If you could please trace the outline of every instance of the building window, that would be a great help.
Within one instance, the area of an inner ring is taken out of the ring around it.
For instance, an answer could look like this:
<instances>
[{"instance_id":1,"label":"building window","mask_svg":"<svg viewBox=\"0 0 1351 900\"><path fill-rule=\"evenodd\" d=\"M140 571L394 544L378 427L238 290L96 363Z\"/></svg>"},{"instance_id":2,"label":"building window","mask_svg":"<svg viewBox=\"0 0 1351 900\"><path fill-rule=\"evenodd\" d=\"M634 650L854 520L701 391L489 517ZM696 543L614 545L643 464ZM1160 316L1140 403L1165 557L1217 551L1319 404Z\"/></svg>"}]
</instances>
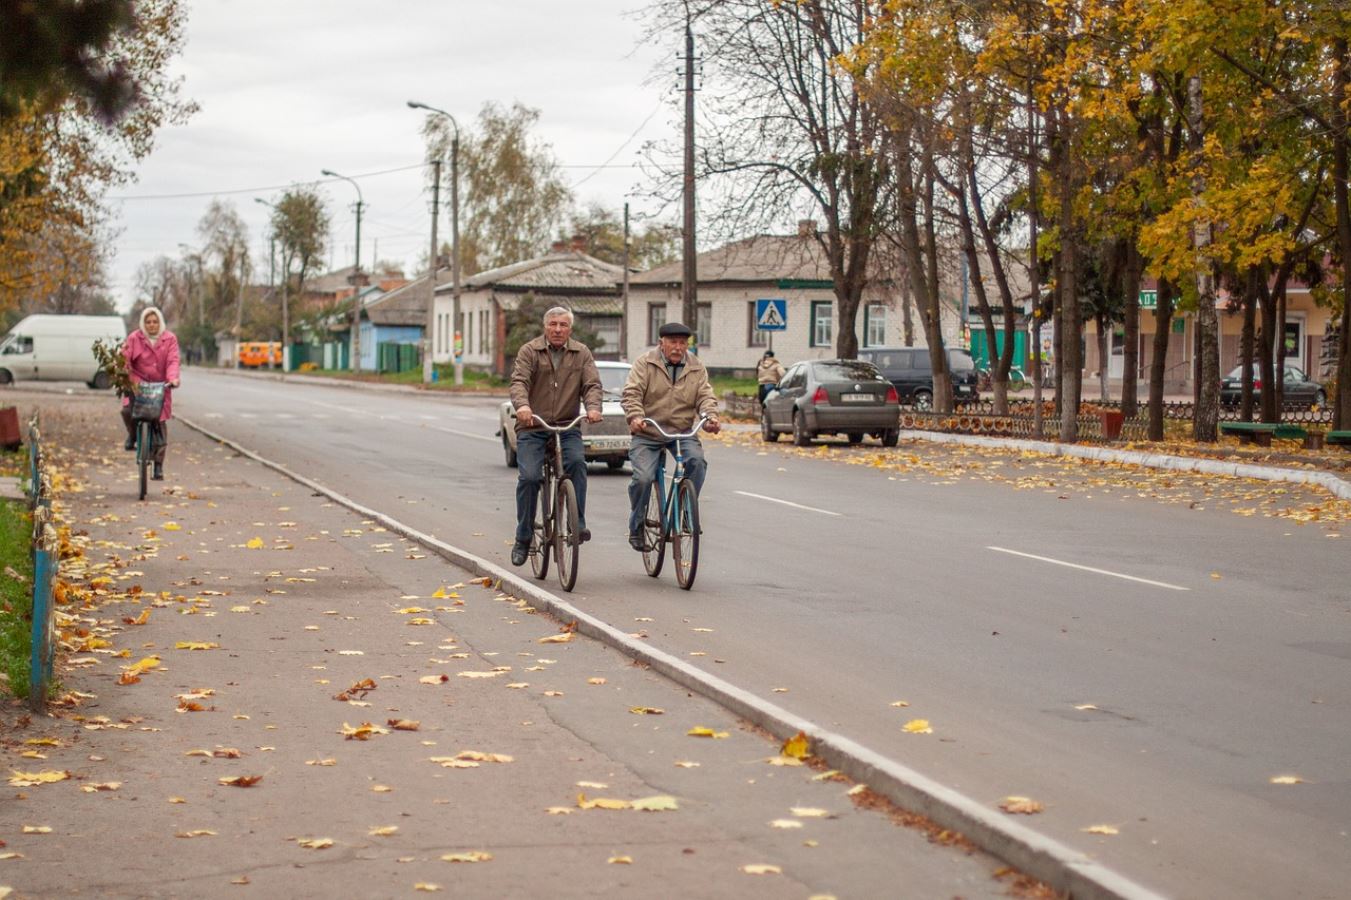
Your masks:
<instances>
[{"instance_id":1,"label":"building window","mask_svg":"<svg viewBox=\"0 0 1351 900\"><path fill-rule=\"evenodd\" d=\"M666 304L649 304L648 315L648 337L647 341L650 346L658 343L659 339L658 331L666 322Z\"/></svg>"},{"instance_id":2,"label":"building window","mask_svg":"<svg viewBox=\"0 0 1351 900\"><path fill-rule=\"evenodd\" d=\"M484 309L479 312L480 322L478 349L479 354L487 354L489 347L489 340L488 335L490 324L489 310Z\"/></svg>"},{"instance_id":3,"label":"building window","mask_svg":"<svg viewBox=\"0 0 1351 900\"><path fill-rule=\"evenodd\" d=\"M577 324L600 339L601 343L594 348L595 352L603 354L617 354L619 345L620 317L612 315L577 315Z\"/></svg>"},{"instance_id":4,"label":"building window","mask_svg":"<svg viewBox=\"0 0 1351 900\"><path fill-rule=\"evenodd\" d=\"M810 347L830 347L833 343L833 314L832 301L811 301L811 318Z\"/></svg>"},{"instance_id":5,"label":"building window","mask_svg":"<svg viewBox=\"0 0 1351 900\"><path fill-rule=\"evenodd\" d=\"M712 323L712 303L698 303L696 307L696 322L694 338L694 344L699 348L711 346Z\"/></svg>"},{"instance_id":6,"label":"building window","mask_svg":"<svg viewBox=\"0 0 1351 900\"><path fill-rule=\"evenodd\" d=\"M757 301L748 301L747 320L748 324L747 337L747 347L760 347L767 346L769 333L761 330L757 327L758 320L756 316Z\"/></svg>"},{"instance_id":7,"label":"building window","mask_svg":"<svg viewBox=\"0 0 1351 900\"><path fill-rule=\"evenodd\" d=\"M870 347L886 346L886 307L881 304L867 304L864 310L864 347Z\"/></svg>"}]
</instances>

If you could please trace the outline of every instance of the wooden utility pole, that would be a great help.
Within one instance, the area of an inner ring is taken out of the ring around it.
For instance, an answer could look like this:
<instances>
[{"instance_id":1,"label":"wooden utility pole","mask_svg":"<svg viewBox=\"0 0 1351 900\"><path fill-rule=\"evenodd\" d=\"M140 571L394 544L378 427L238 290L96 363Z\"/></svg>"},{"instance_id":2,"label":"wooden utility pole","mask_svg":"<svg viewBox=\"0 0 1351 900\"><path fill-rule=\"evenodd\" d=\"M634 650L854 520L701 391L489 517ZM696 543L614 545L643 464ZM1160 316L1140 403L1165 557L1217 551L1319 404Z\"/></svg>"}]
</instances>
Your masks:
<instances>
[{"instance_id":1,"label":"wooden utility pole","mask_svg":"<svg viewBox=\"0 0 1351 900\"><path fill-rule=\"evenodd\" d=\"M696 220L695 206L694 99L695 88L694 57L694 41L689 18L687 13L685 41L685 65L684 69L685 93L683 198L684 205L682 289L682 321L697 333L697 273L695 232Z\"/></svg>"},{"instance_id":2,"label":"wooden utility pole","mask_svg":"<svg viewBox=\"0 0 1351 900\"><path fill-rule=\"evenodd\" d=\"M628 321L630 258L630 207L627 201L624 205L623 230L623 252L622 261L623 271L619 353L621 359L626 359L628 355Z\"/></svg>"},{"instance_id":3,"label":"wooden utility pole","mask_svg":"<svg viewBox=\"0 0 1351 900\"><path fill-rule=\"evenodd\" d=\"M426 319L424 328L422 382L429 385L434 379L434 336L437 324L435 306L436 277L438 258L438 239L437 234L440 184L442 161L436 158L432 163L433 170L432 189L431 229Z\"/></svg>"}]
</instances>

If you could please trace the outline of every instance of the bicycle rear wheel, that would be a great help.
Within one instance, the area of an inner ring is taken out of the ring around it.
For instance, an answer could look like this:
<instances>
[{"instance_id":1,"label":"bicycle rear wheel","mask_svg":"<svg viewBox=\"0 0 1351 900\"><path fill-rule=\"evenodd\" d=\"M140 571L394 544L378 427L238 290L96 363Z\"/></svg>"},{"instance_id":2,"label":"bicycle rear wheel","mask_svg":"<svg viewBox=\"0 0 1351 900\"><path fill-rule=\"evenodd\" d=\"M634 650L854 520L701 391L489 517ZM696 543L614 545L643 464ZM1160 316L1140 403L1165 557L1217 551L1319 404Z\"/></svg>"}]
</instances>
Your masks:
<instances>
[{"instance_id":1,"label":"bicycle rear wheel","mask_svg":"<svg viewBox=\"0 0 1351 900\"><path fill-rule=\"evenodd\" d=\"M676 579L682 589L689 590L693 584L697 570L699 543L699 520L697 495L693 483L688 479L682 479L677 487L675 521L671 537L672 553Z\"/></svg>"},{"instance_id":2,"label":"bicycle rear wheel","mask_svg":"<svg viewBox=\"0 0 1351 900\"><path fill-rule=\"evenodd\" d=\"M578 515L575 488L570 479L564 479L559 484L556 500L556 507L554 523L554 537L557 566L557 573L560 585L564 591L571 591L576 581L580 546L578 540Z\"/></svg>"},{"instance_id":3,"label":"bicycle rear wheel","mask_svg":"<svg viewBox=\"0 0 1351 900\"><path fill-rule=\"evenodd\" d=\"M546 467L545 474L537 499L535 511L532 521L531 543L528 552L533 574L538 579L544 579L548 573L552 539L551 526L553 510L552 487L552 480Z\"/></svg>"},{"instance_id":4,"label":"bicycle rear wheel","mask_svg":"<svg viewBox=\"0 0 1351 900\"><path fill-rule=\"evenodd\" d=\"M645 569L650 576L657 577L660 573L663 565L665 552L665 538L663 524L662 494L660 476L650 491L646 512L641 525L641 533L644 547L643 558Z\"/></svg>"},{"instance_id":5,"label":"bicycle rear wheel","mask_svg":"<svg viewBox=\"0 0 1351 900\"><path fill-rule=\"evenodd\" d=\"M154 454L153 439L153 430L149 421L138 421L136 425L136 444L137 450L136 455L139 473L139 500L145 501L148 491L148 470Z\"/></svg>"}]
</instances>

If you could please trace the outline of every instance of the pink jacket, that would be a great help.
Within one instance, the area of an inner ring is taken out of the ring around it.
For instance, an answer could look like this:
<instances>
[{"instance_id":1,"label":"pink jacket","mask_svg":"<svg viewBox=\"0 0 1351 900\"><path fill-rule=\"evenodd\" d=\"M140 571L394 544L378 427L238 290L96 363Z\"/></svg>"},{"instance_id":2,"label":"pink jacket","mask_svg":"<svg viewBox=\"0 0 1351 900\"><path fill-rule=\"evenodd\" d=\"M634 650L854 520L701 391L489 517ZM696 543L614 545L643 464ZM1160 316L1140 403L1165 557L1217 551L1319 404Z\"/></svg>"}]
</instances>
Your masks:
<instances>
[{"instance_id":1,"label":"pink jacket","mask_svg":"<svg viewBox=\"0 0 1351 900\"><path fill-rule=\"evenodd\" d=\"M164 331L153 345L139 328L128 336L122 348L123 354L127 360L129 373L133 382L172 382L180 379L180 364L177 338L172 332ZM167 389L160 421L164 422L171 419L172 391ZM130 398L123 397L123 406L129 405Z\"/></svg>"}]
</instances>

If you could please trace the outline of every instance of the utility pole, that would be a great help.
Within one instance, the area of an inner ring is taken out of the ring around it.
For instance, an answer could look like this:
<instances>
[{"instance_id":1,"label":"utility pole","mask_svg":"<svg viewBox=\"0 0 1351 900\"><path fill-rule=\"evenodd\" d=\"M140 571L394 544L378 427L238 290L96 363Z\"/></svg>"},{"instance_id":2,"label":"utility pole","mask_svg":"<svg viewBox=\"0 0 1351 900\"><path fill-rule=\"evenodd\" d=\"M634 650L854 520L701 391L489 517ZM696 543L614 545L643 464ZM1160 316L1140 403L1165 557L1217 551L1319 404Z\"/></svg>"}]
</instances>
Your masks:
<instances>
[{"instance_id":1,"label":"utility pole","mask_svg":"<svg viewBox=\"0 0 1351 900\"><path fill-rule=\"evenodd\" d=\"M628 320L630 261L630 207L627 201L624 205L623 230L623 256L622 260L623 272L619 353L621 359L627 358L628 352Z\"/></svg>"},{"instance_id":2,"label":"utility pole","mask_svg":"<svg viewBox=\"0 0 1351 900\"><path fill-rule=\"evenodd\" d=\"M697 272L695 230L696 222L695 204L694 99L695 88L694 65L694 42L690 20L687 10L685 41L685 66L684 70L685 92L683 201L684 205L683 232L682 301L682 321L697 333Z\"/></svg>"},{"instance_id":3,"label":"utility pole","mask_svg":"<svg viewBox=\"0 0 1351 900\"><path fill-rule=\"evenodd\" d=\"M454 374L454 382L458 387L464 384L464 371L460 344L461 312L461 274L459 230L458 162L459 136L457 124L452 142L451 161L452 290L452 347Z\"/></svg>"},{"instance_id":4,"label":"utility pole","mask_svg":"<svg viewBox=\"0 0 1351 900\"><path fill-rule=\"evenodd\" d=\"M361 241L360 237L363 202L359 193L359 198L356 205L356 236L355 267L353 275L354 299L352 318L352 371L357 373L360 369L360 316L362 307L361 296L362 282L360 263L360 251ZM286 351L289 359L289 324L288 322L287 342Z\"/></svg>"},{"instance_id":5,"label":"utility pole","mask_svg":"<svg viewBox=\"0 0 1351 900\"><path fill-rule=\"evenodd\" d=\"M435 292L438 263L438 239L437 234L440 184L442 163L440 159L432 160L433 174L431 218L431 227L426 320L424 329L423 352L423 369L422 382L427 385L435 380L433 354L434 348L433 337L436 327Z\"/></svg>"}]
</instances>

